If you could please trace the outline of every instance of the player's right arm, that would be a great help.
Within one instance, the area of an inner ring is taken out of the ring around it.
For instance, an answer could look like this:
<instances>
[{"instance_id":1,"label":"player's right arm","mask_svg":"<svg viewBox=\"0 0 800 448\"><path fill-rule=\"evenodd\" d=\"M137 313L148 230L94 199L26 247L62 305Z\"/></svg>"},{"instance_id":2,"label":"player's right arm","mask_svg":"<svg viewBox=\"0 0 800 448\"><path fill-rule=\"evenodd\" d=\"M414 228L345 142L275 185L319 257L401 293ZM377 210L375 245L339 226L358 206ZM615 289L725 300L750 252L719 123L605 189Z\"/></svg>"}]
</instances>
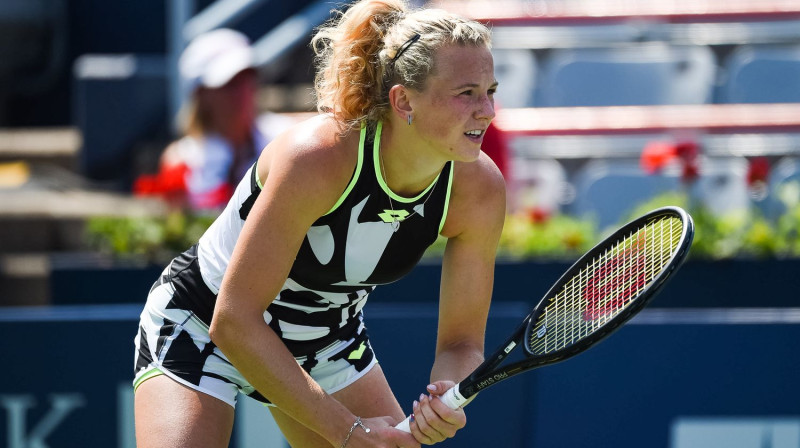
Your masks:
<instances>
[{"instance_id":1,"label":"player's right arm","mask_svg":"<svg viewBox=\"0 0 800 448\"><path fill-rule=\"evenodd\" d=\"M263 188L245 223L220 288L210 330L212 340L251 384L285 413L319 434L336 447L341 443L356 418L348 409L329 395L301 368L276 334L264 321L263 312L280 291L310 226L333 206L351 178L356 163L358 144L356 131L340 138L335 122L329 118L317 117L292 128L269 145L259 161L259 175L263 182ZM385 429L376 427L372 438L382 433L392 436L388 421L370 420L371 425L384 425ZM359 437L351 439L350 447L359 446Z\"/></svg>"}]
</instances>

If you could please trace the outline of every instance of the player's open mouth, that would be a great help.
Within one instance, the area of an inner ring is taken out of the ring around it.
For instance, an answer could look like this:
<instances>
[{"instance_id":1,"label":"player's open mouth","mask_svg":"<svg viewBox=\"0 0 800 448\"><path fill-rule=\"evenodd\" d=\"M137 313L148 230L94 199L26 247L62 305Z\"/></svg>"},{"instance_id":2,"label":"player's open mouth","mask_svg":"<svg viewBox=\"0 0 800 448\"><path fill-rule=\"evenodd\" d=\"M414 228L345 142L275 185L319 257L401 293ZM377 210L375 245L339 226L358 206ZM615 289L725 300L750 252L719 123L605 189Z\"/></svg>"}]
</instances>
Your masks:
<instances>
[{"instance_id":1,"label":"player's open mouth","mask_svg":"<svg viewBox=\"0 0 800 448\"><path fill-rule=\"evenodd\" d=\"M477 130L473 130L465 132L464 135L468 137L470 139L474 141L478 141L482 140L482 138L485 132L484 130L480 130L476 129Z\"/></svg>"}]
</instances>

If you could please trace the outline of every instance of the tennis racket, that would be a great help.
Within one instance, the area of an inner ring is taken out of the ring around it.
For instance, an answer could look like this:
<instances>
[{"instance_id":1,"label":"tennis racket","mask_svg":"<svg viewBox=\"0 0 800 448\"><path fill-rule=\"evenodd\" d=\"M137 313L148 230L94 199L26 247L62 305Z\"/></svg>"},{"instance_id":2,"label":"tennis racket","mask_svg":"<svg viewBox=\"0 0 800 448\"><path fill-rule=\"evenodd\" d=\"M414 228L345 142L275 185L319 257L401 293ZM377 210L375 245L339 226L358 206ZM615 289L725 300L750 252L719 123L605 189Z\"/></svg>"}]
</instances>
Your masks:
<instances>
[{"instance_id":1,"label":"tennis racket","mask_svg":"<svg viewBox=\"0 0 800 448\"><path fill-rule=\"evenodd\" d=\"M463 406L480 391L523 372L568 359L588 349L608 336L645 307L685 259L692 242L694 230L692 218L679 207L663 207L650 212L628 223L601 242L575 262L551 288L504 344L500 347L465 379L442 395L440 399L453 409ZM499 365L518 345L524 348L524 360ZM409 433L410 417L396 426Z\"/></svg>"}]
</instances>

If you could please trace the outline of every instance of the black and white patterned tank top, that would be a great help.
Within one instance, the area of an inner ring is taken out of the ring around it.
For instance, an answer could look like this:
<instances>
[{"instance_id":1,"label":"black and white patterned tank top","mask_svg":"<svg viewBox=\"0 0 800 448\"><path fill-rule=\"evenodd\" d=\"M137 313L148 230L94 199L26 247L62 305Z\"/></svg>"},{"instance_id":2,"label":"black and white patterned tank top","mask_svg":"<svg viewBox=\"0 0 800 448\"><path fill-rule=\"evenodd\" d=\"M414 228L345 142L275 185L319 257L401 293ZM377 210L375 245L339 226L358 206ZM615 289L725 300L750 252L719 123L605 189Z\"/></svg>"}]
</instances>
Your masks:
<instances>
[{"instance_id":1,"label":"black and white patterned tank top","mask_svg":"<svg viewBox=\"0 0 800 448\"><path fill-rule=\"evenodd\" d=\"M453 163L449 161L429 187L413 198L401 197L390 190L382 176L379 149L381 122L361 129L357 164L350 182L332 209L313 223L304 240L282 290L265 312L265 319L296 355L325 347L333 341L360 332L362 309L370 292L378 285L396 281L412 270L428 247L437 239L446 217L453 176ZM203 279L213 293L217 292L243 223L261 189L255 168L251 168L244 180L240 183L228 207L200 240L198 251L199 264Z\"/></svg>"}]
</instances>

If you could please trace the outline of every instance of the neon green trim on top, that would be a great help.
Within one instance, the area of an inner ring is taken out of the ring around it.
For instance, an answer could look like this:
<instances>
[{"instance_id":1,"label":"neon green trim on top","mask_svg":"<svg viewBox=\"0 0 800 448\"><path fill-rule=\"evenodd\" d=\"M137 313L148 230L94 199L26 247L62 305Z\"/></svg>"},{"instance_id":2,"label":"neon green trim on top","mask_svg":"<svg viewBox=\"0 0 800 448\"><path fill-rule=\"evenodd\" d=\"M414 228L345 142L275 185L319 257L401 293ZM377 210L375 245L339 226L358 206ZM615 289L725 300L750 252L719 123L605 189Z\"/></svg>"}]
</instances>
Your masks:
<instances>
[{"instance_id":1,"label":"neon green trim on top","mask_svg":"<svg viewBox=\"0 0 800 448\"><path fill-rule=\"evenodd\" d=\"M154 377L159 376L165 374L157 367L153 367L137 379L133 386L134 390L134 393L143 382Z\"/></svg>"},{"instance_id":2,"label":"neon green trim on top","mask_svg":"<svg viewBox=\"0 0 800 448\"><path fill-rule=\"evenodd\" d=\"M449 203L451 195L451 190L453 182L454 172L455 169L454 162L450 161L451 167L449 174L447 190L444 205L441 221L439 226L438 233L441 233L447 217L449 207Z\"/></svg>"},{"instance_id":3,"label":"neon green trim on top","mask_svg":"<svg viewBox=\"0 0 800 448\"><path fill-rule=\"evenodd\" d=\"M257 185L259 188L259 190L263 190L263 186L258 174L258 168L257 170L258 165L258 161L256 161L253 168L255 171L255 178Z\"/></svg>"},{"instance_id":4,"label":"neon green trim on top","mask_svg":"<svg viewBox=\"0 0 800 448\"><path fill-rule=\"evenodd\" d=\"M435 186L441 174L440 172L430 185L415 197L411 198L406 198L398 195L389 188L381 172L380 139L382 128L382 122L378 122L373 147L373 161L375 173L379 183L384 192L397 202L411 203L420 199Z\"/></svg>"},{"instance_id":5,"label":"neon green trim on top","mask_svg":"<svg viewBox=\"0 0 800 448\"><path fill-rule=\"evenodd\" d=\"M336 210L344 201L354 187L360 175L363 164L363 149L366 138L367 130L366 123L362 121L360 135L357 166L353 175L348 185L333 207L322 216L326 216Z\"/></svg>"},{"instance_id":6,"label":"neon green trim on top","mask_svg":"<svg viewBox=\"0 0 800 448\"><path fill-rule=\"evenodd\" d=\"M366 133L366 126L362 123L361 131L358 155L358 160L354 175L345 190L336 203L325 215L330 214L338 208L352 190L359 176L363 163L363 154L362 149L365 141ZM259 177L257 167L257 161L254 167L256 183L260 190L263 190L263 185Z\"/></svg>"}]
</instances>

